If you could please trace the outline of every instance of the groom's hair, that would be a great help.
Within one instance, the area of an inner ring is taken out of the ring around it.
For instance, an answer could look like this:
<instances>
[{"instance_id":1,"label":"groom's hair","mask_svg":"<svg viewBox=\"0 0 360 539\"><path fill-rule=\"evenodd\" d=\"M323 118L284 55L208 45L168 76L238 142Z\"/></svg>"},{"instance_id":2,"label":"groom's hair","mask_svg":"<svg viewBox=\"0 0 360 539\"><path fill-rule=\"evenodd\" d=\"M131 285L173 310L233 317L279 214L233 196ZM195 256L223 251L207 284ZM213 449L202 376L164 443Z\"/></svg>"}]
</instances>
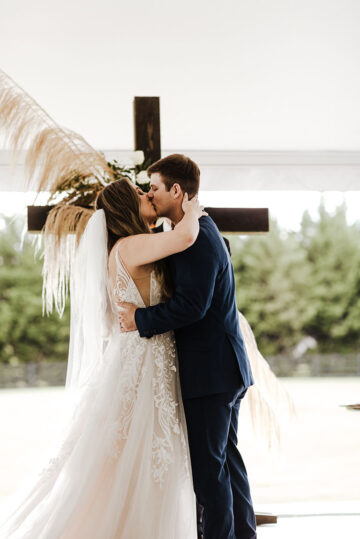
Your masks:
<instances>
[{"instance_id":1,"label":"groom's hair","mask_svg":"<svg viewBox=\"0 0 360 539\"><path fill-rule=\"evenodd\" d=\"M198 165L189 158L181 154L172 154L157 161L150 166L147 170L148 178L153 173L159 173L162 178L168 192L174 184L178 183L184 193L187 192L190 199L199 192L200 176L200 171Z\"/></svg>"}]
</instances>

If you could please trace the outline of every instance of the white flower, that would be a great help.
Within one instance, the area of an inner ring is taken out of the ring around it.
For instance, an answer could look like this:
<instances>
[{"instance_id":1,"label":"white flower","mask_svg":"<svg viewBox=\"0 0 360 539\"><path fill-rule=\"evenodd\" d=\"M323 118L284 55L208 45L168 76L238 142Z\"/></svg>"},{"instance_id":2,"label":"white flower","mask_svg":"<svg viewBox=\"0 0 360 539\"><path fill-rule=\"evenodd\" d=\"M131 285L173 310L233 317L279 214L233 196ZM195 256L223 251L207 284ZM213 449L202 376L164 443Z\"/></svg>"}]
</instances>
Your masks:
<instances>
[{"instance_id":1,"label":"white flower","mask_svg":"<svg viewBox=\"0 0 360 539\"><path fill-rule=\"evenodd\" d=\"M137 165L141 165L144 161L144 153L141 149L140 151L135 151L128 157L131 159L135 166Z\"/></svg>"},{"instance_id":2,"label":"white flower","mask_svg":"<svg viewBox=\"0 0 360 539\"><path fill-rule=\"evenodd\" d=\"M149 177L148 179L147 172L144 170L143 170L139 172L139 173L136 177L136 181L141 184L144 184L149 182Z\"/></svg>"}]
</instances>

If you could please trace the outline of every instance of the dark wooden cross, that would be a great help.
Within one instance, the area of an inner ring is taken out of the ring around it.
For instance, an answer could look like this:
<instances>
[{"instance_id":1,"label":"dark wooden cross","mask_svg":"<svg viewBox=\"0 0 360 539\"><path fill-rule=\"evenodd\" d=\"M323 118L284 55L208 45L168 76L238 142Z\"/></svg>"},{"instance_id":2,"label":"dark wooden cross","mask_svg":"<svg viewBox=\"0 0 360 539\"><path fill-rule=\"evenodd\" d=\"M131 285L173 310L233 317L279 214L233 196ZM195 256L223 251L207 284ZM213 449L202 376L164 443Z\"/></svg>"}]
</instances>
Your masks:
<instances>
[{"instance_id":1,"label":"dark wooden cross","mask_svg":"<svg viewBox=\"0 0 360 539\"><path fill-rule=\"evenodd\" d=\"M134 128L135 140L134 142L135 150L143 150L145 159L152 163L161 158L160 113L160 101L159 97L134 97ZM226 233L265 233L269 231L269 217L267 208L222 208L210 207L205 209L216 223L221 232ZM33 232L38 232L42 230L49 212L53 206L28 206L28 231Z\"/></svg>"}]
</instances>

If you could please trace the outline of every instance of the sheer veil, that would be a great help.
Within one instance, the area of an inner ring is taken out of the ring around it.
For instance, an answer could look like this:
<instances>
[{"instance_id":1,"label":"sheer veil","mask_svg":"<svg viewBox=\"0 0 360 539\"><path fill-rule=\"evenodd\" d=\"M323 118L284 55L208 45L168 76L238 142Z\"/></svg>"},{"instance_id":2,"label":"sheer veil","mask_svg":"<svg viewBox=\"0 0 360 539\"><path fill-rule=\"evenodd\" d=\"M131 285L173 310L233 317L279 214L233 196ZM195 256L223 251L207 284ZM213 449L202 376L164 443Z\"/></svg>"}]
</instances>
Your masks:
<instances>
[{"instance_id":1,"label":"sheer veil","mask_svg":"<svg viewBox=\"0 0 360 539\"><path fill-rule=\"evenodd\" d=\"M97 417L91 408L105 409L109 401L109 394L102 389L99 379L103 365L107 342L110 336L112 315L108 290L107 249L107 230L104 210L97 210L91 216L81 238L73 260L70 285L71 299L70 339L65 394L56 417L51 417L57 424L56 432L49 437L46 449L39 457L39 468L26 478L17 490L0 505L0 539L11 537L52 537L59 536L68 520L68 513L80 506L80 498L86 498L87 489L92 483L106 456L107 443L96 442ZM108 433L108 424L103 426L103 432Z\"/></svg>"},{"instance_id":2,"label":"sheer veil","mask_svg":"<svg viewBox=\"0 0 360 539\"><path fill-rule=\"evenodd\" d=\"M71 300L70 340L66 384L66 390L82 389L90 382L92 374L101 361L111 329L111 312L110 301L107 284L108 280L107 261L107 230L104 210L100 209L94 212L88 222L75 255L70 287Z\"/></svg>"}]
</instances>

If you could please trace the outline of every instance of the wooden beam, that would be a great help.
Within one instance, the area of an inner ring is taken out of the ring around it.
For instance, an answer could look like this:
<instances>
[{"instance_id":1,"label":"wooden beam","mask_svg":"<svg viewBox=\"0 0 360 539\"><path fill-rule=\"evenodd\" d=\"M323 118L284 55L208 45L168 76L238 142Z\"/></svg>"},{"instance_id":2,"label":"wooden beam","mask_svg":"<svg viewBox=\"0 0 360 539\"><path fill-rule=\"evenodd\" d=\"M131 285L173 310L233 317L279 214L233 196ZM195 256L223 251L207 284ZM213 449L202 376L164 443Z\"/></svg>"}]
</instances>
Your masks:
<instances>
[{"instance_id":1,"label":"wooden beam","mask_svg":"<svg viewBox=\"0 0 360 539\"><path fill-rule=\"evenodd\" d=\"M145 161L149 160L149 165L161 158L160 120L160 101L159 97L134 97L134 122L135 144L135 150L143 150L145 157Z\"/></svg>"},{"instance_id":2,"label":"wooden beam","mask_svg":"<svg viewBox=\"0 0 360 539\"><path fill-rule=\"evenodd\" d=\"M212 218L221 232L226 233L264 233L269 232L269 213L267 208L222 208L210 207L204 209Z\"/></svg>"},{"instance_id":3,"label":"wooden beam","mask_svg":"<svg viewBox=\"0 0 360 539\"><path fill-rule=\"evenodd\" d=\"M256 512L256 522L257 526L268 524L276 524L277 522L277 515L269 513L262 513Z\"/></svg>"},{"instance_id":4,"label":"wooden beam","mask_svg":"<svg viewBox=\"0 0 360 539\"><path fill-rule=\"evenodd\" d=\"M268 209L264 208L215 208L211 207L205 209L213 219L222 233L263 233L269 231L269 226ZM54 206L28 206L28 232L40 232L44 226L48 213Z\"/></svg>"},{"instance_id":5,"label":"wooden beam","mask_svg":"<svg viewBox=\"0 0 360 539\"><path fill-rule=\"evenodd\" d=\"M28 232L40 232L43 228L45 224L47 216L50 211L54 206L49 205L45 206L27 206L27 216Z\"/></svg>"}]
</instances>

